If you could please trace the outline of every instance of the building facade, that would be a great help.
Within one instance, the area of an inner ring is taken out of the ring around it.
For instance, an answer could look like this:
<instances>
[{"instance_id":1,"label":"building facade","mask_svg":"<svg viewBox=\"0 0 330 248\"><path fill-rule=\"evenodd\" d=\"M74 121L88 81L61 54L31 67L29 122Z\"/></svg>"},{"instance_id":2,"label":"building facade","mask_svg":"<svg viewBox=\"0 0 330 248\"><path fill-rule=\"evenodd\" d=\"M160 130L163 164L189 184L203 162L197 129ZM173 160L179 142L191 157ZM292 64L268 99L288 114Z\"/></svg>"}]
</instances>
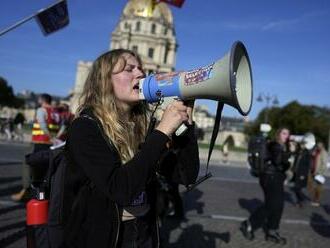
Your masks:
<instances>
[{"instance_id":1,"label":"building facade","mask_svg":"<svg viewBox=\"0 0 330 248\"><path fill-rule=\"evenodd\" d=\"M164 3L160 3L153 5L151 0L130 0L125 7L118 23L111 35L110 50L120 48L129 49L135 51L140 55L143 62L143 66L147 74L157 72L169 72L174 71L177 46L173 18L170 8ZM74 112L78 105L78 101L85 81L92 65L91 61L79 61L77 67L76 79L71 101L71 107Z\"/></svg>"}]
</instances>

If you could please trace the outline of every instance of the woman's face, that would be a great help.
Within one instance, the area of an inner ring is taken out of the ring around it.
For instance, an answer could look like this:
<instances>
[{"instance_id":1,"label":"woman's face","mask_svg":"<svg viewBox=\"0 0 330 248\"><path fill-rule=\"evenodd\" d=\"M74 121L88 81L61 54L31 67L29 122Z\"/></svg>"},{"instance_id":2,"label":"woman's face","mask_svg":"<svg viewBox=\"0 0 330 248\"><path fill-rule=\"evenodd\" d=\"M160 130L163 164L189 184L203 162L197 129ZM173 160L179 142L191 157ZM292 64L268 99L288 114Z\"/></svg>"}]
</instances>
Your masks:
<instances>
[{"instance_id":1,"label":"woman's face","mask_svg":"<svg viewBox=\"0 0 330 248\"><path fill-rule=\"evenodd\" d=\"M290 132L289 134L289 130L284 128L285 129L282 129L278 135L278 141L283 144L287 142L289 138Z\"/></svg>"},{"instance_id":2,"label":"woman's face","mask_svg":"<svg viewBox=\"0 0 330 248\"><path fill-rule=\"evenodd\" d=\"M146 76L145 75L137 59L133 56L128 54L124 54L114 67L114 71L112 75L112 83L115 96L117 100L117 104L126 109L136 104L139 100L139 80ZM124 66L126 60L126 65Z\"/></svg>"}]
</instances>

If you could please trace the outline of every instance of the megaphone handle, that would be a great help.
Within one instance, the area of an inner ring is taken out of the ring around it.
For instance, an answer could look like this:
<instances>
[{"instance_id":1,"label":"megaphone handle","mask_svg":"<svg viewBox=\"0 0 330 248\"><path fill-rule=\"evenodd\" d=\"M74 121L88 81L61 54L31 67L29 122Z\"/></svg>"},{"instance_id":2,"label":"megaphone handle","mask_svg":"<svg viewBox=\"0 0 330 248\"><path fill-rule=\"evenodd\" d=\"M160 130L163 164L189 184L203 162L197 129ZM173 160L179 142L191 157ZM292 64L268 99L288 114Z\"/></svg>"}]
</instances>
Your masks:
<instances>
[{"instance_id":1,"label":"megaphone handle","mask_svg":"<svg viewBox=\"0 0 330 248\"><path fill-rule=\"evenodd\" d=\"M188 128L186 124L182 123L184 124L181 124L177 130L175 131L175 135L178 136L179 136L186 132Z\"/></svg>"}]
</instances>

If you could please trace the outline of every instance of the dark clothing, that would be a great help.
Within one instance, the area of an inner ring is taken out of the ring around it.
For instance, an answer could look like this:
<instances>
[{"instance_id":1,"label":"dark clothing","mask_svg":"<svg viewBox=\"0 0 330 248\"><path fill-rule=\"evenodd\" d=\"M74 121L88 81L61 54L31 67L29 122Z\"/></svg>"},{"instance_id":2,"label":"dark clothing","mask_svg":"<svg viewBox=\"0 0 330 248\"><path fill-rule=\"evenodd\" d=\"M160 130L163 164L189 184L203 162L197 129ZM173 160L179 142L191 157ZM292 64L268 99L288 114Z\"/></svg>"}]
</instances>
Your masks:
<instances>
[{"instance_id":1,"label":"dark clothing","mask_svg":"<svg viewBox=\"0 0 330 248\"><path fill-rule=\"evenodd\" d=\"M169 190L170 198L174 206L173 205L174 211L174 216L178 217L179 218L183 218L184 216L183 204L179 191L179 185L176 183L170 183L170 188Z\"/></svg>"},{"instance_id":2,"label":"dark clothing","mask_svg":"<svg viewBox=\"0 0 330 248\"><path fill-rule=\"evenodd\" d=\"M110 143L105 141L103 132L101 132L96 122L87 118L77 118L72 124L67 141L68 155L72 162L71 171L66 175L70 184L76 191L74 203L71 213L68 217L68 222L65 228L65 241L66 247L96 247L103 248L115 247L120 236L121 218L124 206L130 205L141 192L146 192L150 209L149 213L153 218L148 219L148 229L152 238L152 247L157 247L159 242L158 228L155 214L156 192L155 173L157 168L167 166L158 163L161 157L171 153L165 145L169 140L167 136L158 130L152 131L143 144L139 152L126 164L122 164L117 150ZM194 183L198 175L199 167L199 162L197 141L194 135L194 126L190 126L183 137L177 137L180 148L176 156L178 163L176 168L168 167L179 181L182 185ZM90 111L83 112L96 120Z\"/></svg>"},{"instance_id":3,"label":"dark clothing","mask_svg":"<svg viewBox=\"0 0 330 248\"><path fill-rule=\"evenodd\" d=\"M296 156L295 158L293 171L294 173L294 179L293 177L294 184L296 188L305 188L307 185L308 174L310 170L312 163L312 159L311 152L306 149L302 149L304 150L299 151Z\"/></svg>"},{"instance_id":4,"label":"dark clothing","mask_svg":"<svg viewBox=\"0 0 330 248\"><path fill-rule=\"evenodd\" d=\"M48 162L46 159L45 162L44 166L30 167L31 175L32 178L31 183L37 185L43 182L45 176L47 172L48 166ZM36 153L42 151L46 151L50 149L51 144L42 144L37 143L33 144L33 152L31 153Z\"/></svg>"},{"instance_id":5,"label":"dark clothing","mask_svg":"<svg viewBox=\"0 0 330 248\"><path fill-rule=\"evenodd\" d=\"M41 151L45 151L49 149L51 145L52 144L40 144L36 143L34 144L33 153L35 153Z\"/></svg>"},{"instance_id":6,"label":"dark clothing","mask_svg":"<svg viewBox=\"0 0 330 248\"><path fill-rule=\"evenodd\" d=\"M265 173L261 174L259 178L259 182L264 194L264 204L252 213L249 219L253 230L254 230L260 227L265 223L268 230L278 230L280 221L283 212L284 204L284 189L285 171L289 168L290 164L288 160L290 155L283 146L276 142L270 142L268 145L269 163L266 169Z\"/></svg>"},{"instance_id":7,"label":"dark clothing","mask_svg":"<svg viewBox=\"0 0 330 248\"><path fill-rule=\"evenodd\" d=\"M295 194L296 199L296 203L302 206L303 201L305 200L305 196L301 190L307 186L308 174L312 165L312 157L310 152L306 149L303 149L298 151L295 157L294 165L293 170L294 176L292 180L294 182L293 191Z\"/></svg>"},{"instance_id":8,"label":"dark clothing","mask_svg":"<svg viewBox=\"0 0 330 248\"><path fill-rule=\"evenodd\" d=\"M286 151L286 147L283 146L276 142L272 141L267 144L268 155L268 159L267 159L269 162L265 172L267 174L271 174L279 172L283 173L287 170L289 169L290 165L289 160L288 162L290 156L290 152Z\"/></svg>"},{"instance_id":9,"label":"dark clothing","mask_svg":"<svg viewBox=\"0 0 330 248\"><path fill-rule=\"evenodd\" d=\"M249 219L250 222L253 229L254 230L261 227L266 221L266 225L267 229L277 230L278 229L284 206L284 188L283 184L286 176L282 173L276 173L271 175L266 174L261 177L260 178L259 182L264 194L264 204L260 206L257 210L253 212Z\"/></svg>"},{"instance_id":10,"label":"dark clothing","mask_svg":"<svg viewBox=\"0 0 330 248\"><path fill-rule=\"evenodd\" d=\"M153 218L149 215L145 215L147 216L139 217L137 218L132 220L126 221L121 223L118 242L118 247L121 248L153 248L152 237L150 236L151 230L149 230L149 225L150 219L148 218Z\"/></svg>"},{"instance_id":11,"label":"dark clothing","mask_svg":"<svg viewBox=\"0 0 330 248\"><path fill-rule=\"evenodd\" d=\"M302 188L300 187L294 186L293 189L292 189L295 195L296 199L296 204L300 205L302 208L302 203L304 202L305 198L305 196L303 192L302 193Z\"/></svg>"}]
</instances>

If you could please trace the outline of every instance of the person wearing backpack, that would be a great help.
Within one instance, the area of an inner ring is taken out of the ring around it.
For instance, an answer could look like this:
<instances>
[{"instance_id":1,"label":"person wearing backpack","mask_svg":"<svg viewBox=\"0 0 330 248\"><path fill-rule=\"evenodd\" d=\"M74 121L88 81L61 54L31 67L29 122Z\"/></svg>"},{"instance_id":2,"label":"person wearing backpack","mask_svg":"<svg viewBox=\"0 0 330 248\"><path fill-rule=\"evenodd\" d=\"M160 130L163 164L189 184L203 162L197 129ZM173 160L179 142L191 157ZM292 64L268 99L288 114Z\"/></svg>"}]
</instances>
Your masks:
<instances>
[{"instance_id":1,"label":"person wearing backpack","mask_svg":"<svg viewBox=\"0 0 330 248\"><path fill-rule=\"evenodd\" d=\"M69 130L67 142L68 157L71 162L71 170L66 176L69 180L68 185L75 190L74 195L64 230L64 242L63 247L96 247L100 248L121 247L159 247L159 232L155 206L156 202L156 172L167 168L181 184L188 185L195 182L199 172L199 162L197 141L194 132L194 124L192 118L192 103L186 105L182 102L175 100L168 105L158 125L146 137L149 121L147 103L139 100L139 80L145 77L139 55L129 50L117 49L105 53L95 60L85 83L78 109L78 113ZM175 167L158 162L175 147L176 163ZM188 129L183 135L177 137L174 133L183 122L187 123Z\"/></svg>"},{"instance_id":2,"label":"person wearing backpack","mask_svg":"<svg viewBox=\"0 0 330 248\"><path fill-rule=\"evenodd\" d=\"M270 142L267 144L268 158L263 172L259 176L259 182L264 194L264 204L258 208L250 215L249 219L242 222L240 229L247 240L254 240L254 231L266 223L266 240L281 244L286 244L286 239L279 234L279 226L284 206L284 188L285 172L289 169L290 165L289 159L290 153L288 146L287 146L289 138L289 130L286 128L281 128L277 130L275 140Z\"/></svg>"}]
</instances>

